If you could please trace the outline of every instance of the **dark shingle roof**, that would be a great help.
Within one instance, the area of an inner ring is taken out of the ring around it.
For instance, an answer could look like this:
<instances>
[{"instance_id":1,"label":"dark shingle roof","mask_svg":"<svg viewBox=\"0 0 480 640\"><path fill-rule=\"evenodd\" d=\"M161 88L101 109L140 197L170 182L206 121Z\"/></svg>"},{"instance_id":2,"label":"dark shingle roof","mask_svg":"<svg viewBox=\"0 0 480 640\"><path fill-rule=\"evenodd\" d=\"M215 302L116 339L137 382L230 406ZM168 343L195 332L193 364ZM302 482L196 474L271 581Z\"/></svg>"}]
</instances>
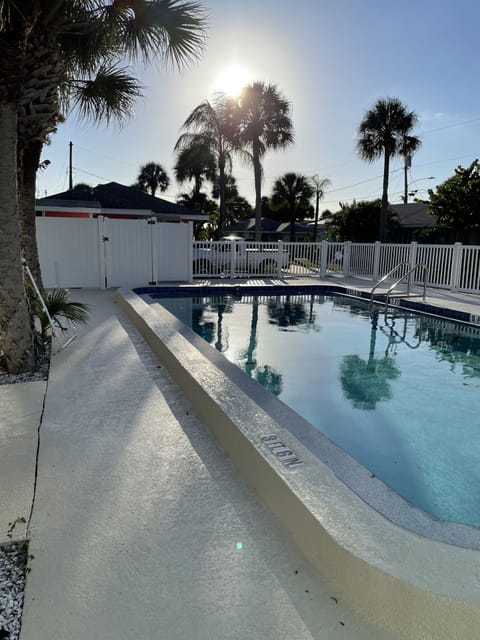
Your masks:
<instances>
[{"instance_id":1,"label":"dark shingle roof","mask_svg":"<svg viewBox=\"0 0 480 640\"><path fill-rule=\"evenodd\" d=\"M262 232L269 233L288 233L290 230L290 223L273 220L264 216L262 219ZM228 232L253 232L255 229L255 218L249 218L238 221L228 228ZM304 233L311 232L311 229L305 225L296 222L295 226L295 230L297 233L306 232Z\"/></svg>"},{"instance_id":2,"label":"dark shingle roof","mask_svg":"<svg viewBox=\"0 0 480 640\"><path fill-rule=\"evenodd\" d=\"M36 201L36 205L65 206L78 207L80 202L87 207L100 207L104 209L122 209L131 211L138 210L149 210L161 214L180 216L200 215L198 213L184 207L157 197L153 197L137 189L114 182L101 184L88 190L84 188L71 190L49 196Z\"/></svg>"},{"instance_id":3,"label":"dark shingle roof","mask_svg":"<svg viewBox=\"0 0 480 640\"><path fill-rule=\"evenodd\" d=\"M431 215L428 211L428 204L418 203L410 203L406 204L399 204L389 205L397 217L400 225L405 228L410 227L414 228L435 226L437 220L436 216Z\"/></svg>"}]
</instances>

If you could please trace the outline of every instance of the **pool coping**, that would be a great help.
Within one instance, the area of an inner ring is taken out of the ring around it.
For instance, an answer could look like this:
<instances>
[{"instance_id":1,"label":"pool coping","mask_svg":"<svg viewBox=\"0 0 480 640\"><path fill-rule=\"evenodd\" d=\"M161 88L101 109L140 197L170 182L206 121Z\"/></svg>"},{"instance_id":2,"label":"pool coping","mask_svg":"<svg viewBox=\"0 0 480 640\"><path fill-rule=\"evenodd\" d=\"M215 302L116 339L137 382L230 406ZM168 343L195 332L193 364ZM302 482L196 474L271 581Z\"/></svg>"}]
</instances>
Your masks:
<instances>
[{"instance_id":1,"label":"pool coping","mask_svg":"<svg viewBox=\"0 0 480 640\"><path fill-rule=\"evenodd\" d=\"M403 615L398 606L407 607L419 630L424 624L437 629L435 637L447 637L444 629L457 632L460 625L480 622L476 551L444 544L404 529L367 504L331 467L331 460L319 459L291 432L291 422L299 419L297 415L214 350L192 331L163 308L153 310L134 291L120 290L117 295L119 305L135 324L170 371L201 417L249 481L291 532L306 555L329 577L354 605L387 626L402 627ZM329 456L340 459L346 473L352 473L352 483L386 487L388 501L395 495L417 513L428 515L409 504L365 469L323 435ZM313 285L306 293L325 291L345 293L345 288ZM466 534L474 527L452 524ZM240 376L248 381L249 388L236 384ZM136 290L140 294L151 292L159 287ZM259 293L272 293L272 288L259 287ZM300 418L300 428L309 423ZM434 615L425 615L426 605ZM376 588L365 588L365 580ZM220 295L219 287L215 287L215 294ZM231 293L235 286L225 287ZM288 431L281 423L290 425Z\"/></svg>"}]
</instances>

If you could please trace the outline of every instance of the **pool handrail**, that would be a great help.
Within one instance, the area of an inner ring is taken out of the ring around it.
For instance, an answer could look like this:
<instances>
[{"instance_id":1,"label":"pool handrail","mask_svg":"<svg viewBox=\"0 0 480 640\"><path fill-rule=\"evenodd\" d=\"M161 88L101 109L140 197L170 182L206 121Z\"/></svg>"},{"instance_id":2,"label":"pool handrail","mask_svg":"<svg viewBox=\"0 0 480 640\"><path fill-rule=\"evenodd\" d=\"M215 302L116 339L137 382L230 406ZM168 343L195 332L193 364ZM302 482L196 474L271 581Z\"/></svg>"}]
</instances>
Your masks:
<instances>
[{"instance_id":1,"label":"pool handrail","mask_svg":"<svg viewBox=\"0 0 480 640\"><path fill-rule=\"evenodd\" d=\"M370 301L373 302L373 296L375 291L382 283L393 275L396 271L402 267L409 266L410 266L410 262L403 262L398 264L379 280L377 282L371 290L370 293Z\"/></svg>"},{"instance_id":2,"label":"pool handrail","mask_svg":"<svg viewBox=\"0 0 480 640\"><path fill-rule=\"evenodd\" d=\"M423 270L423 291L422 298L425 302L426 294L426 287L428 276L428 272L429 270L427 265L423 263L419 263L412 267L403 275L397 280L394 283L388 290L385 295L385 306L388 306L389 299L392 293L399 284L407 278L408 278L407 291L406 297L414 297L414 294L410 294L411 282L411 275L419 268ZM402 262L397 265L377 282L370 292L370 301L373 302L373 296L375 291L381 283L382 284L387 279L393 275L396 271L402 267L406 267L410 266L410 262Z\"/></svg>"}]
</instances>

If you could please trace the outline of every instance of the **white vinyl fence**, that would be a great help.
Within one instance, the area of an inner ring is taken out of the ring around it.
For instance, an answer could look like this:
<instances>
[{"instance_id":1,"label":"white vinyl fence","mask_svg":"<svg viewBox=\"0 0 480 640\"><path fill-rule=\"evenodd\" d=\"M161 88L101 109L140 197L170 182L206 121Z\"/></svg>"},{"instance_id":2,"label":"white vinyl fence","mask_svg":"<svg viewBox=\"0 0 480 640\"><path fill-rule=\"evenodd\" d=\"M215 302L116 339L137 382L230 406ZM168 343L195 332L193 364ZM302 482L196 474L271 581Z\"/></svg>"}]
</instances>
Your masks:
<instances>
[{"instance_id":1,"label":"white vinyl fence","mask_svg":"<svg viewBox=\"0 0 480 640\"><path fill-rule=\"evenodd\" d=\"M463 292L480 292L480 246L446 245L396 244L336 242L305 243L228 241L214 242L193 242L193 223L160 223L155 220L132 220L103 218L79 219L36 217L37 236L43 280L46 287L88 287L93 288L146 286L168 281L191 282L193 278L302 278L317 278L338 274L368 278L375 282L401 263L405 264L405 271L418 265L426 265L428 269L427 285ZM414 283L421 284L424 270L419 266L413 277Z\"/></svg>"},{"instance_id":2,"label":"white vinyl fence","mask_svg":"<svg viewBox=\"0 0 480 640\"><path fill-rule=\"evenodd\" d=\"M189 282L192 276L192 249L193 223L158 223L155 219L140 220L111 219L102 217L85 219L44 217L36 217L37 238L43 283L46 288L65 287L71 288L78 287L100 288L115 287L133 287L154 285L159 282L174 281Z\"/></svg>"},{"instance_id":3,"label":"white vinyl fence","mask_svg":"<svg viewBox=\"0 0 480 640\"><path fill-rule=\"evenodd\" d=\"M456 291L473 292L480 291L480 246L464 246L459 243L452 245L421 245L414 242L409 244L354 243L348 242L334 243L325 241L318 243L261 243L236 240L229 242L193 242L193 278L238 277L316 278L337 273L346 276L366 277L376 281L387 274L399 264L406 263L405 271L418 265L426 265L428 269L427 285ZM414 283L419 284L423 283L423 269L419 267L414 274Z\"/></svg>"}]
</instances>

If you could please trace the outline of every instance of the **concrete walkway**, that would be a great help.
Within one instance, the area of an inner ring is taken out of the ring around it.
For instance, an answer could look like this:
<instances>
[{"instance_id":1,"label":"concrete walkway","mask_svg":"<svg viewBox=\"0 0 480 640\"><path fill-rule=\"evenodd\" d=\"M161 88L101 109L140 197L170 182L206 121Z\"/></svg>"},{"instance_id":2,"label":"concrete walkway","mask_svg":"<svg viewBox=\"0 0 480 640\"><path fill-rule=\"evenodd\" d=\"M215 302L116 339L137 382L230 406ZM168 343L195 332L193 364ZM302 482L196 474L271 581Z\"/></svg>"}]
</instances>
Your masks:
<instances>
[{"instance_id":1,"label":"concrete walkway","mask_svg":"<svg viewBox=\"0 0 480 640\"><path fill-rule=\"evenodd\" d=\"M9 541L10 524L19 519L28 520L32 504L37 444L37 433L40 422L46 386L46 382L29 382L31 383L13 384L0 386L0 544ZM26 524L18 522L10 533L11 539L25 539Z\"/></svg>"},{"instance_id":2,"label":"concrete walkway","mask_svg":"<svg viewBox=\"0 0 480 640\"><path fill-rule=\"evenodd\" d=\"M185 398L133 328L116 310L112 292L74 291L72 297L92 305L91 320L70 346L53 358L41 432L38 487L32 522L30 551L34 556L27 584L21 640L231 640L292 640L377 640L390 638L346 607L301 556L291 539L248 487L189 406Z\"/></svg>"}]
</instances>

